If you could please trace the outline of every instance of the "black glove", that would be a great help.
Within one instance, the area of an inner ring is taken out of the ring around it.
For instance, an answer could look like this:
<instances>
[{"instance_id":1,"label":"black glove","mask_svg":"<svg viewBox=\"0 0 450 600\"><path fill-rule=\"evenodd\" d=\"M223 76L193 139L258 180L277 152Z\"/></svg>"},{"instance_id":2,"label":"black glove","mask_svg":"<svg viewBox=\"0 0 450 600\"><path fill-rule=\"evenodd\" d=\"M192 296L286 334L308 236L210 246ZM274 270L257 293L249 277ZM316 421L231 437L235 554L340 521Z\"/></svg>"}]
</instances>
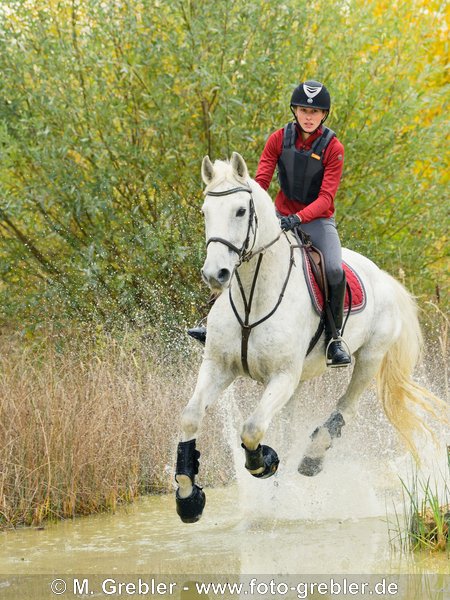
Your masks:
<instances>
[{"instance_id":1,"label":"black glove","mask_svg":"<svg viewBox=\"0 0 450 600\"><path fill-rule=\"evenodd\" d=\"M292 215L281 217L280 222L280 226L284 231L288 231L293 229L299 225L300 225L301 221L299 217L295 214L290 214Z\"/></svg>"}]
</instances>

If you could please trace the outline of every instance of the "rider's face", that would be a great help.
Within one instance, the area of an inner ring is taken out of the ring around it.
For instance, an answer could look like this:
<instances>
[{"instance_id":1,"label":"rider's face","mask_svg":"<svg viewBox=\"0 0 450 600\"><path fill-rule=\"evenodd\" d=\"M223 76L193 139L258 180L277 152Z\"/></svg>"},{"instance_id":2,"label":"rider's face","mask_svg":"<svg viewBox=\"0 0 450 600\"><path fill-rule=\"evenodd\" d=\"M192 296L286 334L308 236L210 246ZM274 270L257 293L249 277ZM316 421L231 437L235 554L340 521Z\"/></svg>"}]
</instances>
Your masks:
<instances>
[{"instance_id":1,"label":"rider's face","mask_svg":"<svg viewBox=\"0 0 450 600\"><path fill-rule=\"evenodd\" d=\"M299 123L303 130L308 135L314 132L320 125L327 112L321 109L296 106L294 109L295 114Z\"/></svg>"}]
</instances>

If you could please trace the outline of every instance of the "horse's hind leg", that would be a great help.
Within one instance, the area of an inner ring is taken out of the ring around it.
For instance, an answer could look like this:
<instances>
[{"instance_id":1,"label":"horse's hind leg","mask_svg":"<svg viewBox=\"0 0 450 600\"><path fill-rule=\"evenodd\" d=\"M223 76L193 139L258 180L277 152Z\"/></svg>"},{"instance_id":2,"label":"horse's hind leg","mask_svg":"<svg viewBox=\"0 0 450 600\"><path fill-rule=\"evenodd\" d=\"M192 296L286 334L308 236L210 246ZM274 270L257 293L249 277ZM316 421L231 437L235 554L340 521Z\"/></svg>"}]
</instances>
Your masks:
<instances>
[{"instance_id":1,"label":"horse's hind leg","mask_svg":"<svg viewBox=\"0 0 450 600\"><path fill-rule=\"evenodd\" d=\"M299 473L306 476L315 476L322 470L325 453L332 445L333 440L341 436L341 430L347 420L352 417L356 409L357 401L375 376L380 366L384 353L377 350L362 347L355 355L355 366L350 383L346 391L337 404L336 409L322 425L315 429L311 436L311 441L306 450L298 469Z\"/></svg>"},{"instance_id":2,"label":"horse's hind leg","mask_svg":"<svg viewBox=\"0 0 450 600\"><path fill-rule=\"evenodd\" d=\"M244 423L241 435L242 444L246 455L246 469L254 476L258 478L267 478L274 474L278 467L279 460L274 450L268 446L260 444L272 418L288 401L294 392L298 382L294 377L287 373L278 373L271 378L255 411Z\"/></svg>"},{"instance_id":3,"label":"horse's hind leg","mask_svg":"<svg viewBox=\"0 0 450 600\"><path fill-rule=\"evenodd\" d=\"M177 512L183 522L191 523L197 521L202 514L205 503L205 495L201 488L195 484L195 476L198 472L200 454L196 448L196 437L199 426L207 408L233 380L234 376L220 365L211 360L205 359L201 366L194 393L183 412L181 421L182 429L182 441L178 444L176 473L175 477L178 484L176 495Z\"/></svg>"}]
</instances>

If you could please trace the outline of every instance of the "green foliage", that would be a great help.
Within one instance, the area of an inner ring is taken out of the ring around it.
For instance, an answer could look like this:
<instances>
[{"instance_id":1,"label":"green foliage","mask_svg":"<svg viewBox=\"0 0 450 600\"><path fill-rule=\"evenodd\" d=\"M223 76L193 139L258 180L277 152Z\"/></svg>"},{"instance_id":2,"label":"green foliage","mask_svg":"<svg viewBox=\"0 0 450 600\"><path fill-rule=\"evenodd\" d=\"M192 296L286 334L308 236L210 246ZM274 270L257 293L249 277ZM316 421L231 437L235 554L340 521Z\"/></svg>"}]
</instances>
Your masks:
<instances>
[{"instance_id":1,"label":"green foliage","mask_svg":"<svg viewBox=\"0 0 450 600\"><path fill-rule=\"evenodd\" d=\"M175 319L195 314L195 307L205 293L198 280L204 249L200 206L201 202L200 161L207 152L214 160L240 151L253 174L267 135L291 119L288 104L292 88L305 78L325 79L334 100L330 123L346 146L345 176L335 204L344 244L368 255L395 275L400 272L414 292L429 298L444 281L445 202L442 135L444 87L445 32L439 3L410 0L400 5L376 1L344 0L331 4L322 0L267 3L263 1L121 0L23 0L0 5L0 292L4 318L33 321L64 316L118 323L156 322L165 311Z\"/></svg>"},{"instance_id":2,"label":"green foliage","mask_svg":"<svg viewBox=\"0 0 450 600\"><path fill-rule=\"evenodd\" d=\"M425 480L420 480L416 472L411 483L406 483L402 479L403 493L403 507L402 511L403 523L400 515L395 511L395 523L389 522L389 530L391 546L405 553L412 551L443 552L449 550L449 528L450 518L449 489L447 481L444 477L441 486L442 490L438 490L437 481L432 485L429 478Z\"/></svg>"}]
</instances>

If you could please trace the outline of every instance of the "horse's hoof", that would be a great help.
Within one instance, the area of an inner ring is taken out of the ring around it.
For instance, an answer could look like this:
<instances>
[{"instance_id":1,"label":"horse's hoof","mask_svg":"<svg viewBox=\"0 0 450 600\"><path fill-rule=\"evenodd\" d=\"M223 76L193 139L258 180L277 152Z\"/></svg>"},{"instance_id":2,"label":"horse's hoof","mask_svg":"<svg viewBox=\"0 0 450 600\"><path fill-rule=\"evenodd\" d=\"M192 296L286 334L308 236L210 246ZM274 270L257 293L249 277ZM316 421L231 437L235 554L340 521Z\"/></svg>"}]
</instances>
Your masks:
<instances>
[{"instance_id":1,"label":"horse's hoof","mask_svg":"<svg viewBox=\"0 0 450 600\"><path fill-rule=\"evenodd\" d=\"M180 498L177 489L176 498L176 507L177 513L184 523L195 523L200 519L206 502L206 497L202 489L198 486L194 484L192 492L187 498Z\"/></svg>"},{"instance_id":2,"label":"horse's hoof","mask_svg":"<svg viewBox=\"0 0 450 600\"><path fill-rule=\"evenodd\" d=\"M321 472L322 468L323 458L318 457L314 458L309 457L305 456L301 462L298 468L299 473L305 476L311 477L316 475Z\"/></svg>"},{"instance_id":3,"label":"horse's hoof","mask_svg":"<svg viewBox=\"0 0 450 600\"><path fill-rule=\"evenodd\" d=\"M259 473L251 473L254 477L262 479L268 478L274 475L278 468L279 463L279 459L277 453L270 447L265 445L261 445L262 456L264 464L264 470Z\"/></svg>"}]
</instances>

